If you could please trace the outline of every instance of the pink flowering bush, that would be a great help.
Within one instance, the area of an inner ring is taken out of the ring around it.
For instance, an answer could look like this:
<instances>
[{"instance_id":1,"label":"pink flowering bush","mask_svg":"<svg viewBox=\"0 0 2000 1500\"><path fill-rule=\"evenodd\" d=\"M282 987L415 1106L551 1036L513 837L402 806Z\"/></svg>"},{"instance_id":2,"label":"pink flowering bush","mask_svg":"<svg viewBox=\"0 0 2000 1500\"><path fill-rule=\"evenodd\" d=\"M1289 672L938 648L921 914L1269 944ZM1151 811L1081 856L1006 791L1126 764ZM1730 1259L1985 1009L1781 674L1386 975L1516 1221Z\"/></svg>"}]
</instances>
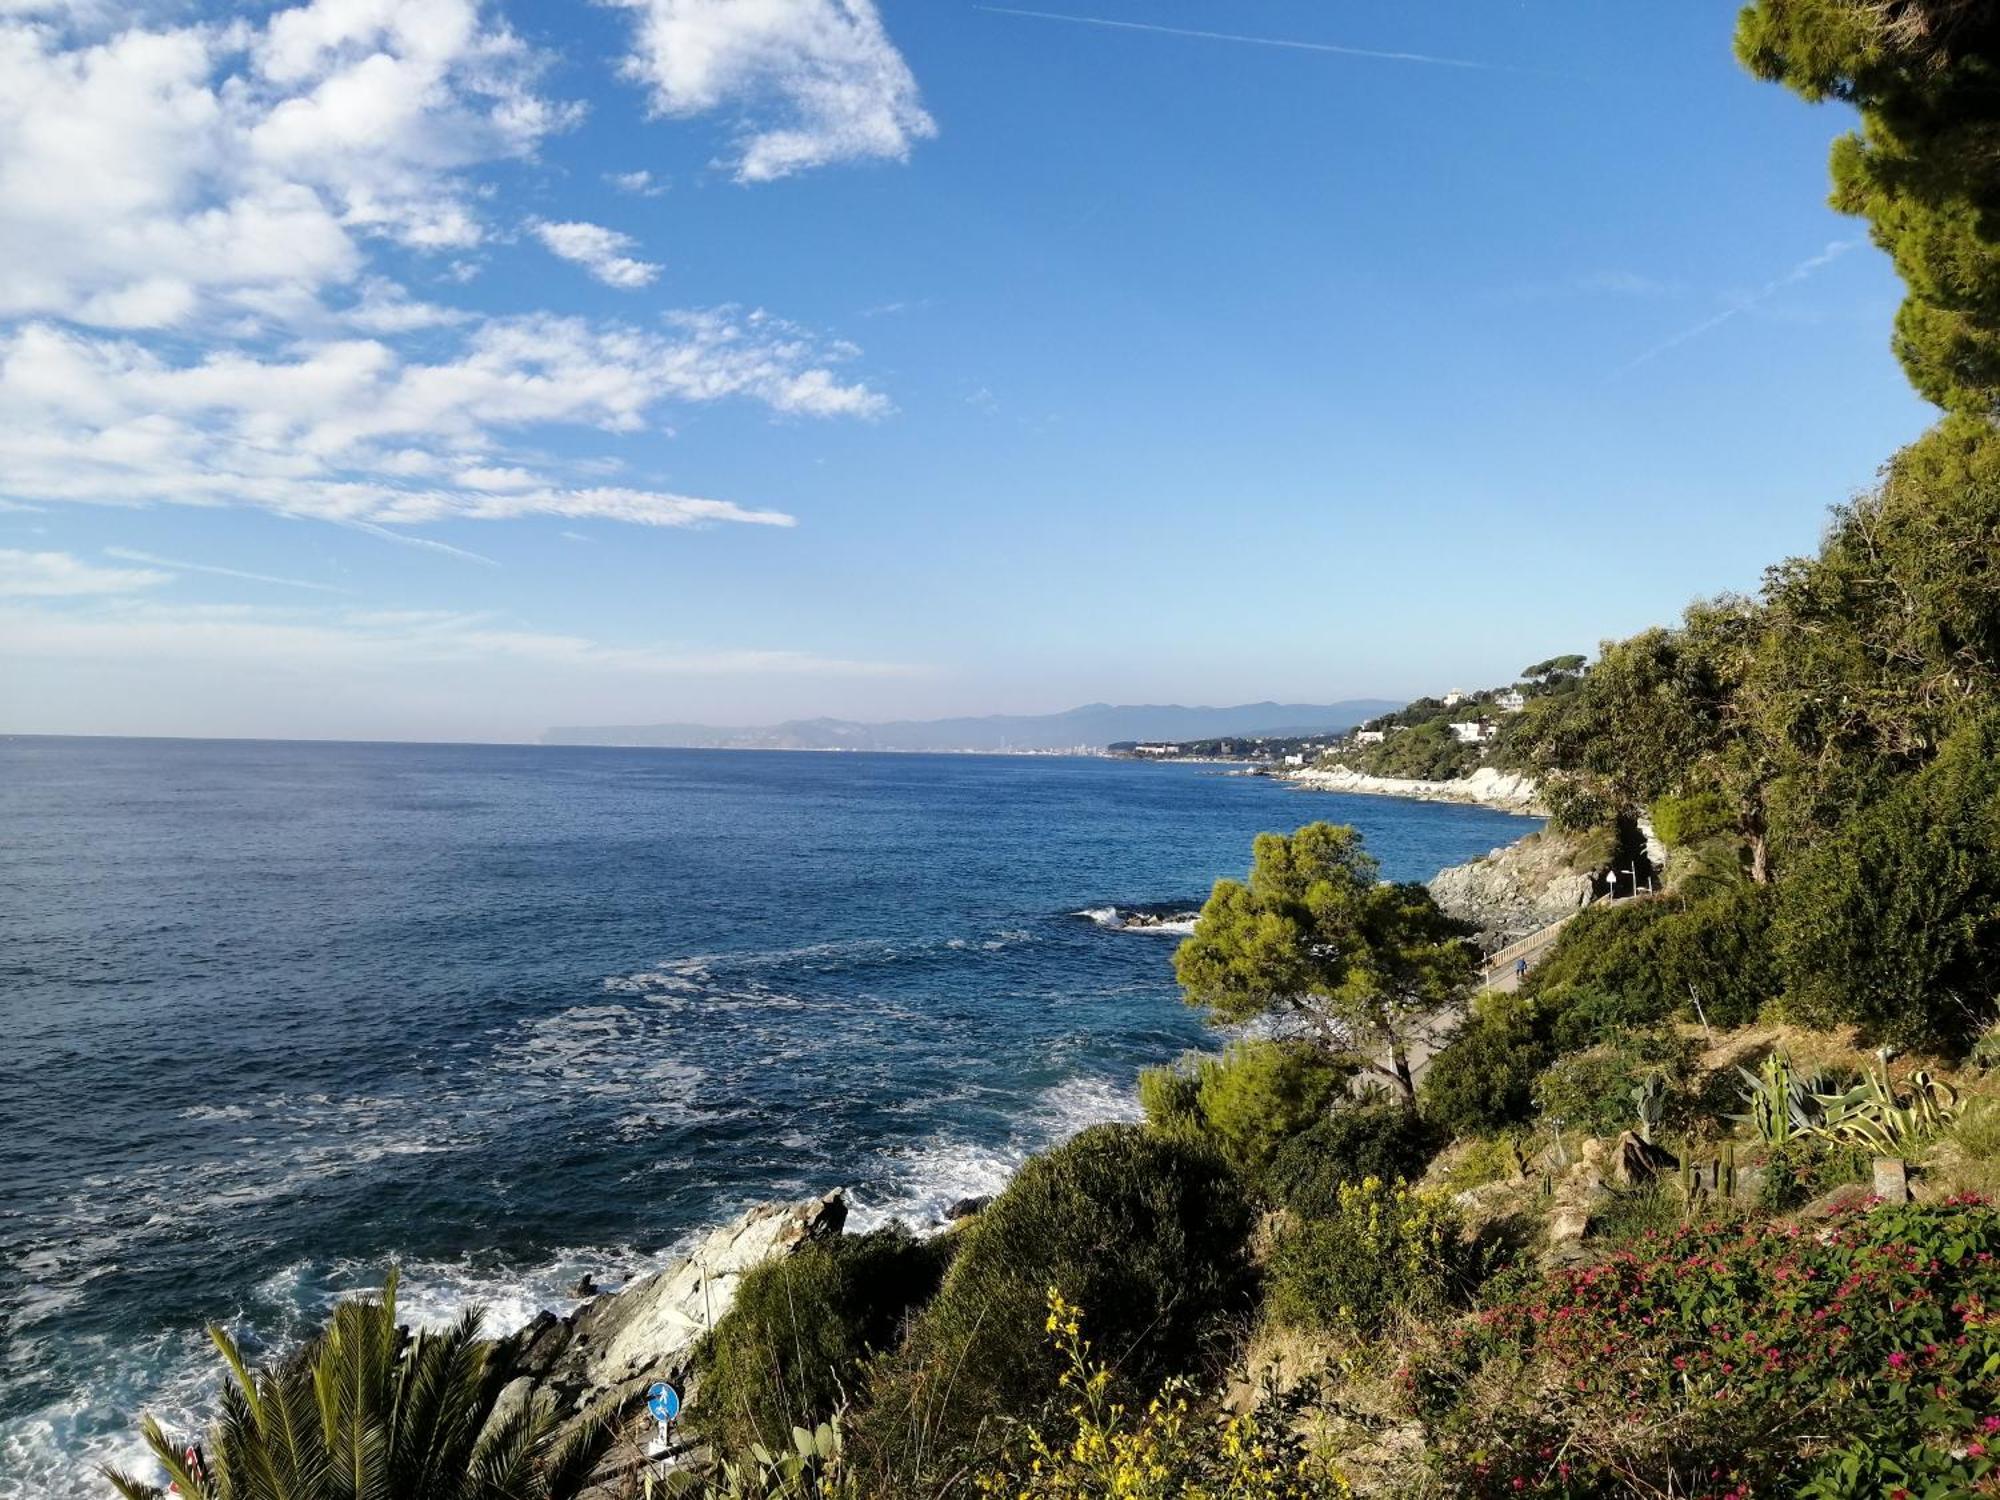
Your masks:
<instances>
[{"instance_id":1,"label":"pink flowering bush","mask_svg":"<svg viewBox=\"0 0 2000 1500\"><path fill-rule=\"evenodd\" d=\"M1885 1496L1922 1500L2000 1492L2000 1214L1973 1197L1937 1204L1856 1211L1820 1223L1709 1224L1649 1237L1593 1266L1559 1272L1459 1326L1439 1351L1409 1365L1403 1375L1455 1493L1576 1497L1644 1493L1732 1500L1794 1493L1824 1500Z\"/></svg>"}]
</instances>

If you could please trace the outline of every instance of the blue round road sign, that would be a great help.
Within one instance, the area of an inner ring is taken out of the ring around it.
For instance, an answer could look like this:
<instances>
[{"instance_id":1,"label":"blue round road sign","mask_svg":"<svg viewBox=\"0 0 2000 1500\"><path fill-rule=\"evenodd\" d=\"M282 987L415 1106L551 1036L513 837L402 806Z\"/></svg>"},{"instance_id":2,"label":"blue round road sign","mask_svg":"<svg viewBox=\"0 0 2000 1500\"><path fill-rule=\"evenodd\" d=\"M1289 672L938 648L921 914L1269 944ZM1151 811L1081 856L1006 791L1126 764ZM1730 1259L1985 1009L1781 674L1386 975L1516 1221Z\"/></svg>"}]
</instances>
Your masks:
<instances>
[{"instance_id":1,"label":"blue round road sign","mask_svg":"<svg viewBox=\"0 0 2000 1500\"><path fill-rule=\"evenodd\" d=\"M660 1382L655 1384L648 1390L647 1409L657 1421L668 1422L676 1419L680 1409L680 1396L668 1383Z\"/></svg>"}]
</instances>

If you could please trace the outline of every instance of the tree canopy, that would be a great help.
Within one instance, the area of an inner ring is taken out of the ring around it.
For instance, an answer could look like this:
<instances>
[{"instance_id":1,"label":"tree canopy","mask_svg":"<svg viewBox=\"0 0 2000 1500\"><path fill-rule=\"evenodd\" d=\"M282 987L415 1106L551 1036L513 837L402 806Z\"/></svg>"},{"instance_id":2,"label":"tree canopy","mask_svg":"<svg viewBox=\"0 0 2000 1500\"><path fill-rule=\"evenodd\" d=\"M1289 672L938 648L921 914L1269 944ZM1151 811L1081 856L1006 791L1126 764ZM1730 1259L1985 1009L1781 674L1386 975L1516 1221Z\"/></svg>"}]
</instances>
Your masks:
<instances>
[{"instance_id":1,"label":"tree canopy","mask_svg":"<svg viewBox=\"0 0 2000 1500\"><path fill-rule=\"evenodd\" d=\"M1407 1106L1415 1103L1411 1045L1432 1019L1462 996L1478 970L1467 927L1441 911L1422 884L1385 883L1355 829L1321 822L1287 835L1258 835L1248 883L1220 880L1176 956L1176 974L1190 1003L1206 1007L1217 1021L1239 1022L1271 1011L1296 1017L1328 1050L1349 1055L1390 1083Z\"/></svg>"},{"instance_id":2,"label":"tree canopy","mask_svg":"<svg viewBox=\"0 0 2000 1500\"><path fill-rule=\"evenodd\" d=\"M1890 254L1909 291L1895 321L1894 348L1913 384L1925 398L1951 411L1989 416L2000 410L2000 137L1999 11L1987 0L1760 0L1741 11L1735 43L1740 60L1756 75L1783 83L1810 101L1845 101L1860 113L1861 129L1838 139L1831 152L1834 207L1868 219L1874 242Z\"/></svg>"}]
</instances>

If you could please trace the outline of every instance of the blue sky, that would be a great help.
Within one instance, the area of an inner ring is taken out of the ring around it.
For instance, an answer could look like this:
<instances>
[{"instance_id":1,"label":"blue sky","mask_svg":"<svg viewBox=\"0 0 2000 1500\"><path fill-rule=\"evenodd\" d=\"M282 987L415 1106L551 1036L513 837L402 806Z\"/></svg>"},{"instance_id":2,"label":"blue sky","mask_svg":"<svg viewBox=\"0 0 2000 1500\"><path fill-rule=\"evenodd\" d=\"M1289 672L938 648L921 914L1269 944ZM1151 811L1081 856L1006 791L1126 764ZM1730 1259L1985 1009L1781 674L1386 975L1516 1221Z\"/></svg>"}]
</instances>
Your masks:
<instances>
[{"instance_id":1,"label":"blue sky","mask_svg":"<svg viewBox=\"0 0 2000 1500\"><path fill-rule=\"evenodd\" d=\"M1098 0L1005 10L942 0L333 1L226 8L0 1L0 731L515 739L557 723L1045 711L1084 701L1324 700L1500 681L1526 662L1669 618L1693 595L1754 586L1764 563L1814 545L1825 513L1929 421L1886 349L1898 284L1857 225L1825 207L1827 143L1848 121L1741 74L1728 52L1733 4L1449 3L1392 9L1306 0Z\"/></svg>"}]
</instances>

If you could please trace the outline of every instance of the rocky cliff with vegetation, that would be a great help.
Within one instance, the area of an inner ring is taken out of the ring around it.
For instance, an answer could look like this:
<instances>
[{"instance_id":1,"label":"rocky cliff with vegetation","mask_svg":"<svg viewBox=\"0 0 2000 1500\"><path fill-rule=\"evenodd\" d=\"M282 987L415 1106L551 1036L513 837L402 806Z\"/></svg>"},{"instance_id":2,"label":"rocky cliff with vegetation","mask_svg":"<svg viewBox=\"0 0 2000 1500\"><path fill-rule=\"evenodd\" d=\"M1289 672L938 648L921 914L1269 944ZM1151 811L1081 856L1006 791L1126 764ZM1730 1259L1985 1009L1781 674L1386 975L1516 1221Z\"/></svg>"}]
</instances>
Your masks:
<instances>
[{"instance_id":1,"label":"rocky cliff with vegetation","mask_svg":"<svg viewBox=\"0 0 2000 1500\"><path fill-rule=\"evenodd\" d=\"M1447 868L1429 882L1430 893L1443 910L1473 926L1482 947L1491 951L1569 917L1612 888L1607 873L1609 846L1599 840L1545 831L1494 851L1478 860Z\"/></svg>"}]
</instances>

